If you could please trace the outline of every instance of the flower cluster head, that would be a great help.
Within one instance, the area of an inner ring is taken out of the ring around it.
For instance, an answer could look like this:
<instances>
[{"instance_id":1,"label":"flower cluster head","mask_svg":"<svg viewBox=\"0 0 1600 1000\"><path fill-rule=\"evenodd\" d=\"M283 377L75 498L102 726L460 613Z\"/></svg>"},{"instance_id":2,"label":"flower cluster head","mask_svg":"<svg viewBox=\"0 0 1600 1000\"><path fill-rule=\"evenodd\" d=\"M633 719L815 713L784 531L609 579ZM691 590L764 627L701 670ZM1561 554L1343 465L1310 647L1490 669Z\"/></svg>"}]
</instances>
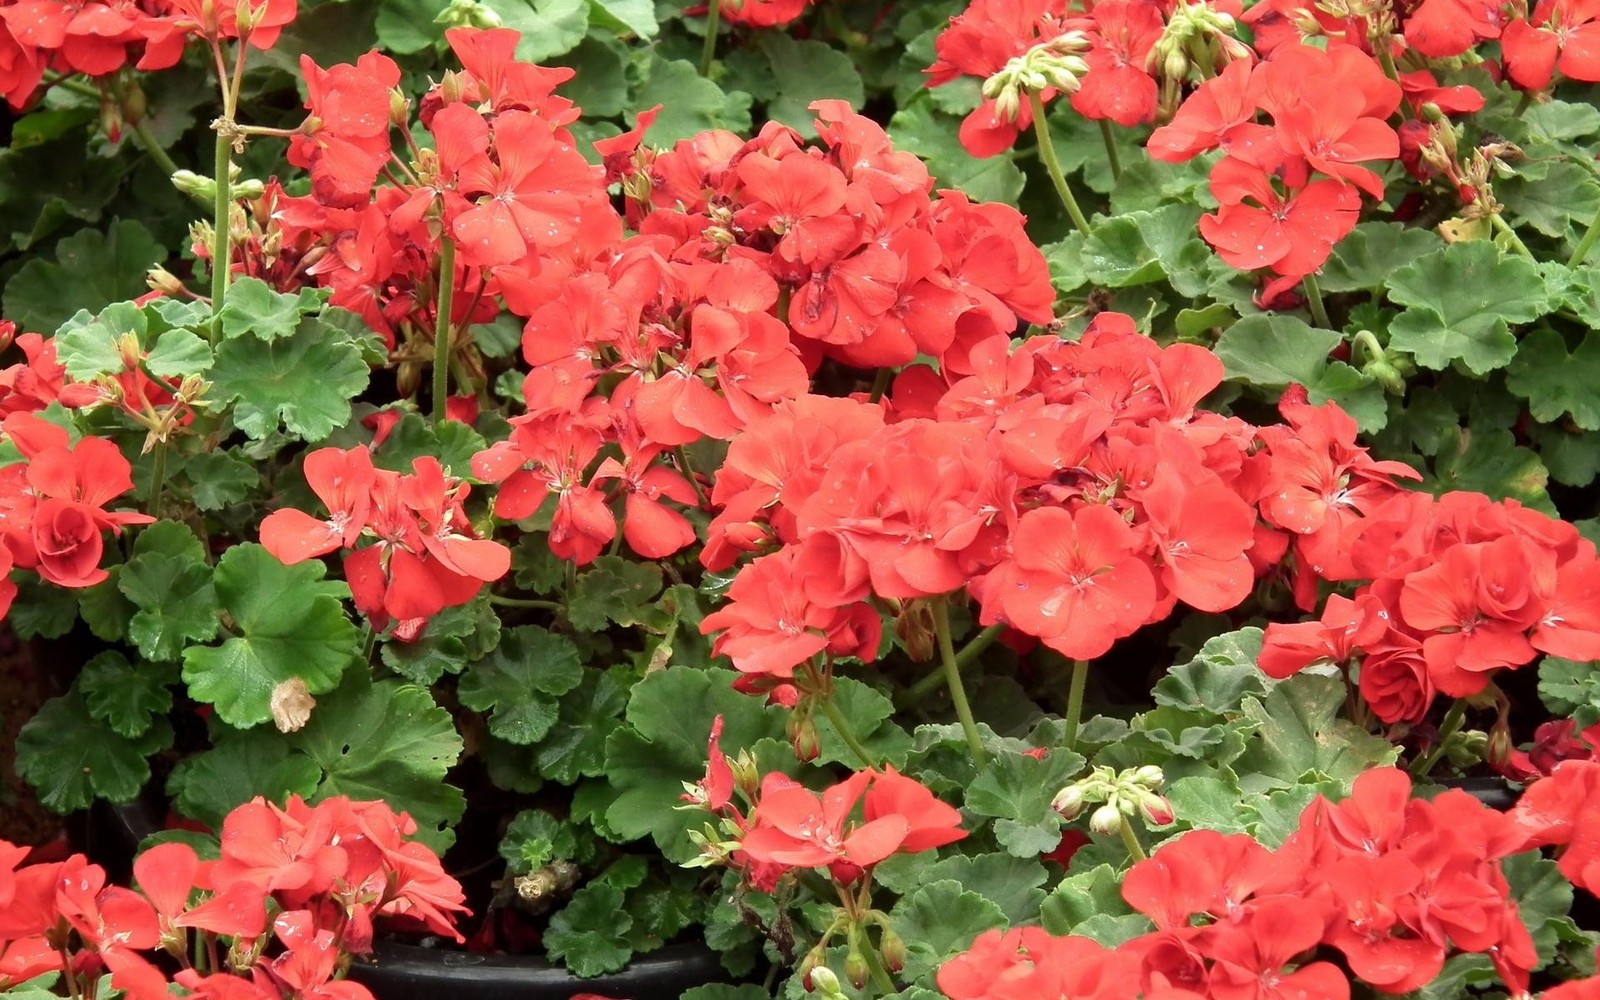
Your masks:
<instances>
[{"instance_id":1,"label":"flower cluster head","mask_svg":"<svg viewBox=\"0 0 1600 1000\"><path fill-rule=\"evenodd\" d=\"M258 49L270 48L297 13L297 0L262 0L261 4L218 2L207 0L145 0L141 2L109 2L105 0L65 3L56 0L9 0L0 6L0 94L16 110L29 104L46 72L104 77L118 72L130 64L141 70L160 70L176 65L190 39L245 39Z\"/></svg>"},{"instance_id":2,"label":"flower cluster head","mask_svg":"<svg viewBox=\"0 0 1600 1000\"><path fill-rule=\"evenodd\" d=\"M1279 570L1290 547L1301 566L1325 548L1338 548L1342 526L1370 504L1401 491L1393 477L1415 474L1403 464L1375 462L1354 443L1355 423L1332 403L1313 408L1291 392L1284 409L1288 425L1257 428L1195 407L1222 379L1216 357L1189 344L1163 347L1135 332L1130 318L1102 312L1079 342L1035 336L1013 351L1009 337L992 335L940 371L913 365L897 378L888 404L806 396L778 406L734 436L710 500L717 509L701 559L710 569L725 569L744 551L763 553L739 571L727 605L702 623L740 671L767 680L754 691L790 683L795 667L815 656L875 658L877 639L875 602L916 602L966 591L979 601L981 624L1005 624L1076 660L1094 658L1143 625L1166 617L1179 600L1204 612L1229 610L1249 596L1258 574Z\"/></svg>"},{"instance_id":3,"label":"flower cluster head","mask_svg":"<svg viewBox=\"0 0 1600 1000\"><path fill-rule=\"evenodd\" d=\"M1483 693L1496 671L1524 666L1543 653L1585 661L1600 658L1600 556L1572 525L1509 501L1494 501L1475 493L1424 494L1403 492L1385 499L1343 525L1340 557L1316 565L1317 576L1334 581L1365 581L1352 597L1330 596L1317 622L1269 625L1260 664L1270 676L1285 677L1316 661L1360 665L1360 691L1376 715L1386 722L1421 721L1437 693L1458 699Z\"/></svg>"},{"instance_id":4,"label":"flower cluster head","mask_svg":"<svg viewBox=\"0 0 1600 1000\"><path fill-rule=\"evenodd\" d=\"M685 801L718 815L721 828L696 837L703 850L702 864L726 864L738 870L756 887L770 892L792 870L826 868L839 885L853 885L876 864L896 853L919 853L965 838L959 811L936 798L925 786L890 767L862 770L818 793L776 771L758 777L752 760L743 755L731 765L718 744L723 721L719 715L710 734L707 776L697 785L686 787ZM748 804L742 810L736 797Z\"/></svg>"},{"instance_id":5,"label":"flower cluster head","mask_svg":"<svg viewBox=\"0 0 1600 1000\"><path fill-rule=\"evenodd\" d=\"M398 635L416 636L427 619L440 611L472 601L485 584L501 578L510 568L510 550L496 541L478 537L464 508L471 486L445 473L437 460L429 455L415 459L410 475L374 467L370 449L359 445L350 449L323 448L306 456L305 480L328 510L324 519L290 507L272 512L259 529L263 546L288 566L344 549L344 569L356 607L380 628L396 622ZM372 544L357 546L364 539L374 539Z\"/></svg>"},{"instance_id":6,"label":"flower cluster head","mask_svg":"<svg viewBox=\"0 0 1600 1000\"><path fill-rule=\"evenodd\" d=\"M132 489L131 466L116 445L105 439L86 436L74 444L67 430L29 412L13 412L0 425L4 438L25 460L0 468L0 570L9 573L13 567L37 572L41 579L61 587L82 588L93 586L108 578L101 566L106 530L118 535L125 526L149 523L153 518L131 511L107 510L105 506ZM0 616L8 608L17 591L15 582L0 579Z\"/></svg>"},{"instance_id":7,"label":"flower cluster head","mask_svg":"<svg viewBox=\"0 0 1600 1000\"><path fill-rule=\"evenodd\" d=\"M1174 816L1170 801L1156 792L1164 782L1163 769L1154 765L1146 765L1118 772L1109 767L1097 767L1087 776L1062 789L1052 800L1052 807L1070 821L1089 806L1098 804L1091 814L1089 824L1094 832L1104 835L1116 833L1128 817L1139 815L1148 823L1159 826L1173 822Z\"/></svg>"},{"instance_id":8,"label":"flower cluster head","mask_svg":"<svg viewBox=\"0 0 1600 1000\"><path fill-rule=\"evenodd\" d=\"M1250 837L1197 829L1172 840L1130 870L1122 886L1125 900L1154 923L1155 930L1111 949L1083 937L1056 937L1034 927L988 932L939 970L938 985L951 1000L1017 1000L1049 995L1082 1000L1137 996L1195 1000L1290 995L1327 1000L1347 1000L1352 982L1319 948L1340 953L1354 978L1384 993L1404 993L1432 981L1452 953L1486 953L1514 994L1524 993L1537 956L1500 868L1501 859L1523 848L1514 819L1484 807L1464 791L1448 791L1430 801L1412 799L1409 777L1396 769L1377 769L1359 776L1349 797L1337 804L1320 797L1306 809L1289 841L1273 851Z\"/></svg>"},{"instance_id":9,"label":"flower cluster head","mask_svg":"<svg viewBox=\"0 0 1600 1000\"><path fill-rule=\"evenodd\" d=\"M258 798L235 809L223 823L219 858L205 861L185 842L167 842L141 853L132 867L137 890L107 884L106 871L77 854L57 863L24 864L28 850L0 841L0 990L51 972L92 979L103 972L133 1000L167 1000L175 982L191 995L216 1000L276 1000L289 995L328 1000L372 1000L365 987L335 977L352 955L371 951L374 917L392 918L460 940L452 921L465 911L462 890L428 847L408 839L417 825L383 803L331 798L311 807L293 796L283 809ZM224 965L208 969L191 966L190 931L214 935L226 948Z\"/></svg>"},{"instance_id":10,"label":"flower cluster head","mask_svg":"<svg viewBox=\"0 0 1600 1000\"><path fill-rule=\"evenodd\" d=\"M711 0L719 4L719 14L727 23L757 28L784 27L799 18L816 0Z\"/></svg>"}]
</instances>

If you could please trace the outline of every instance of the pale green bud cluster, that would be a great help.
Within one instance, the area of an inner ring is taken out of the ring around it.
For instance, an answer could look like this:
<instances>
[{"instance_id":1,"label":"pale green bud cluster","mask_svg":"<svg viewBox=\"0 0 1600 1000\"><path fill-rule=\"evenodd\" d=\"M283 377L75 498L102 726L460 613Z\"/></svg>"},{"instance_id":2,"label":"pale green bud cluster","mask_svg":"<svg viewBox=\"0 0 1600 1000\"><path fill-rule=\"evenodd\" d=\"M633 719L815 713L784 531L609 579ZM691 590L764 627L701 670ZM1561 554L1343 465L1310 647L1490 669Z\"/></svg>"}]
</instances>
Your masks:
<instances>
[{"instance_id":1,"label":"pale green bud cluster","mask_svg":"<svg viewBox=\"0 0 1600 1000\"><path fill-rule=\"evenodd\" d=\"M996 117L1009 121L1016 120L1027 94L1052 89L1069 94L1079 90L1081 77L1089 71L1088 65L1080 54L1089 48L1089 40L1083 32L1074 30L1035 46L1019 56L1014 57L1003 67L984 82L981 93L996 102Z\"/></svg>"},{"instance_id":2,"label":"pale green bud cluster","mask_svg":"<svg viewBox=\"0 0 1600 1000\"><path fill-rule=\"evenodd\" d=\"M1252 57L1250 49L1235 37L1236 21L1231 15L1215 9L1205 2L1192 3L1180 2L1170 16L1162 35L1152 48L1146 63L1148 70L1169 80L1181 81L1187 78L1192 64L1196 62L1210 63L1213 70L1225 63Z\"/></svg>"},{"instance_id":3,"label":"pale green bud cluster","mask_svg":"<svg viewBox=\"0 0 1600 1000\"><path fill-rule=\"evenodd\" d=\"M1098 805L1090 815L1089 826L1093 832L1107 836L1118 831L1124 819L1139 815L1149 824L1159 826L1170 824L1175 819L1170 802L1157 792L1164 780L1162 769L1154 764L1118 771L1105 767L1097 767L1087 776L1062 789L1052 800L1053 807L1068 819L1073 819L1090 805Z\"/></svg>"}]
</instances>

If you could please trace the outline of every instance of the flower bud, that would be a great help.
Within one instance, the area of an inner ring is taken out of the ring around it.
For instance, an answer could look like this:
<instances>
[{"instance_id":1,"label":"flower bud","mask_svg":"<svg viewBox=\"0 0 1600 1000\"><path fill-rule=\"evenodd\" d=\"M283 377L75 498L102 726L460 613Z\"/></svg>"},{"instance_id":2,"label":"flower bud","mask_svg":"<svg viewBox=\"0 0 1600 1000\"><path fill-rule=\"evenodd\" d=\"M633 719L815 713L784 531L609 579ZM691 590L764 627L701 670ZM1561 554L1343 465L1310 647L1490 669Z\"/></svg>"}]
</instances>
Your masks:
<instances>
[{"instance_id":1,"label":"flower bud","mask_svg":"<svg viewBox=\"0 0 1600 1000\"><path fill-rule=\"evenodd\" d=\"M1152 789L1160 787L1164 781L1164 774L1161 767L1154 765L1143 765L1134 770L1130 780L1135 784Z\"/></svg>"},{"instance_id":2,"label":"flower bud","mask_svg":"<svg viewBox=\"0 0 1600 1000\"><path fill-rule=\"evenodd\" d=\"M1082 810L1086 804L1086 793L1079 783L1065 787L1052 799L1052 807L1065 818L1070 820L1076 817Z\"/></svg>"},{"instance_id":3,"label":"flower bud","mask_svg":"<svg viewBox=\"0 0 1600 1000\"><path fill-rule=\"evenodd\" d=\"M1096 808L1090 817L1089 824L1091 831L1101 835L1110 835L1119 831L1122 823L1122 817L1121 812L1116 802L1109 802Z\"/></svg>"},{"instance_id":4,"label":"flower bud","mask_svg":"<svg viewBox=\"0 0 1600 1000\"><path fill-rule=\"evenodd\" d=\"M236 199L245 200L252 200L261 198L265 192L264 183L258 179L248 179L240 182L230 190L230 196Z\"/></svg>"},{"instance_id":5,"label":"flower bud","mask_svg":"<svg viewBox=\"0 0 1600 1000\"><path fill-rule=\"evenodd\" d=\"M149 289L167 296L181 295L184 289L180 280L160 265L156 265L146 272L146 284Z\"/></svg>"},{"instance_id":6,"label":"flower bud","mask_svg":"<svg viewBox=\"0 0 1600 1000\"><path fill-rule=\"evenodd\" d=\"M137 84L130 79L126 84L121 96L121 104L120 109L123 120L130 124L136 124L144 118L147 111L147 101L144 92Z\"/></svg>"},{"instance_id":7,"label":"flower bud","mask_svg":"<svg viewBox=\"0 0 1600 1000\"><path fill-rule=\"evenodd\" d=\"M1363 367L1362 372L1370 376L1390 395L1404 396L1406 389L1406 383L1398 370L1384 356L1370 359Z\"/></svg>"},{"instance_id":8,"label":"flower bud","mask_svg":"<svg viewBox=\"0 0 1600 1000\"><path fill-rule=\"evenodd\" d=\"M804 762L815 760L820 754L820 740L814 722L809 718L796 718L791 720L790 729L790 738L797 759Z\"/></svg>"},{"instance_id":9,"label":"flower bud","mask_svg":"<svg viewBox=\"0 0 1600 1000\"><path fill-rule=\"evenodd\" d=\"M880 943L880 951L885 967L891 972L898 972L903 969L907 956L907 950L902 938L885 926L882 931L882 935Z\"/></svg>"},{"instance_id":10,"label":"flower bud","mask_svg":"<svg viewBox=\"0 0 1600 1000\"><path fill-rule=\"evenodd\" d=\"M1163 826L1173 823L1175 815L1169 800L1164 797L1153 792L1145 791L1140 796L1138 800L1138 808L1145 821L1152 826Z\"/></svg>"},{"instance_id":11,"label":"flower bud","mask_svg":"<svg viewBox=\"0 0 1600 1000\"><path fill-rule=\"evenodd\" d=\"M255 11L247 0L239 0L235 7L235 21L237 29L241 38L247 37L253 30L258 20Z\"/></svg>"},{"instance_id":12,"label":"flower bud","mask_svg":"<svg viewBox=\"0 0 1600 1000\"><path fill-rule=\"evenodd\" d=\"M819 965L804 974L803 984L808 991L814 991L829 1000L846 997L836 974L827 965Z\"/></svg>"},{"instance_id":13,"label":"flower bud","mask_svg":"<svg viewBox=\"0 0 1600 1000\"><path fill-rule=\"evenodd\" d=\"M178 170L171 175L171 181L178 191L191 197L208 201L214 200L216 189L214 180L208 177L202 176L188 170Z\"/></svg>"},{"instance_id":14,"label":"flower bud","mask_svg":"<svg viewBox=\"0 0 1600 1000\"><path fill-rule=\"evenodd\" d=\"M861 951L851 950L846 958L845 971L847 979L858 989L863 988L867 981L869 973L868 963Z\"/></svg>"}]
</instances>

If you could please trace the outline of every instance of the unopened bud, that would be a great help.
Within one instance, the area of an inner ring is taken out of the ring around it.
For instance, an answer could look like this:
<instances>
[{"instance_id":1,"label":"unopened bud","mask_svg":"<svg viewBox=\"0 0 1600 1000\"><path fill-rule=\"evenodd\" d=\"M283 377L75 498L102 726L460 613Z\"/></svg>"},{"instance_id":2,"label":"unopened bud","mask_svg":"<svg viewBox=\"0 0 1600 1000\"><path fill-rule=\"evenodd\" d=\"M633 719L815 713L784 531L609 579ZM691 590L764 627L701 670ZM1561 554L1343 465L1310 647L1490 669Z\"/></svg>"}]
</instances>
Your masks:
<instances>
[{"instance_id":1,"label":"unopened bud","mask_svg":"<svg viewBox=\"0 0 1600 1000\"><path fill-rule=\"evenodd\" d=\"M235 21L240 37L248 36L254 29L258 20L256 12L247 0L239 0L235 7Z\"/></svg>"},{"instance_id":2,"label":"unopened bud","mask_svg":"<svg viewBox=\"0 0 1600 1000\"><path fill-rule=\"evenodd\" d=\"M397 127L404 128L408 125L410 116L410 102L400 90L396 89L390 91L389 106L389 112L391 123Z\"/></svg>"},{"instance_id":3,"label":"unopened bud","mask_svg":"<svg viewBox=\"0 0 1600 1000\"><path fill-rule=\"evenodd\" d=\"M230 196L236 199L247 200L260 199L265 193L265 185L260 179L250 179L239 182L230 189Z\"/></svg>"},{"instance_id":4,"label":"unopened bud","mask_svg":"<svg viewBox=\"0 0 1600 1000\"><path fill-rule=\"evenodd\" d=\"M809 718L793 718L790 725L790 738L797 759L804 762L815 760L820 754L820 740L814 722Z\"/></svg>"},{"instance_id":5,"label":"unopened bud","mask_svg":"<svg viewBox=\"0 0 1600 1000\"><path fill-rule=\"evenodd\" d=\"M148 288L167 296L175 296L180 295L184 292L184 288L180 280L159 264L146 271L146 284Z\"/></svg>"},{"instance_id":6,"label":"unopened bud","mask_svg":"<svg viewBox=\"0 0 1600 1000\"><path fill-rule=\"evenodd\" d=\"M118 337L117 346L120 359L124 369L130 371L137 370L145 353L136 333L129 331L122 334Z\"/></svg>"},{"instance_id":7,"label":"unopened bud","mask_svg":"<svg viewBox=\"0 0 1600 1000\"><path fill-rule=\"evenodd\" d=\"M884 926L880 944L880 953L885 967L892 972L898 972L903 969L907 956L907 950L903 940L900 936Z\"/></svg>"},{"instance_id":8,"label":"unopened bud","mask_svg":"<svg viewBox=\"0 0 1600 1000\"><path fill-rule=\"evenodd\" d=\"M1091 815L1089 822L1090 829L1097 834L1108 835L1118 832L1122 823L1122 816L1117 803L1113 802L1100 805Z\"/></svg>"},{"instance_id":9,"label":"unopened bud","mask_svg":"<svg viewBox=\"0 0 1600 1000\"><path fill-rule=\"evenodd\" d=\"M446 71L442 76L439 86L440 96L445 104L453 104L463 101L466 97L468 85L466 80L461 74L454 71Z\"/></svg>"},{"instance_id":10,"label":"unopened bud","mask_svg":"<svg viewBox=\"0 0 1600 1000\"><path fill-rule=\"evenodd\" d=\"M1162 768L1156 765L1143 765L1133 771L1130 779L1133 783L1148 788L1159 788L1164 780L1164 774Z\"/></svg>"},{"instance_id":11,"label":"unopened bud","mask_svg":"<svg viewBox=\"0 0 1600 1000\"><path fill-rule=\"evenodd\" d=\"M214 179L200 175L188 170L178 170L171 175L171 181L180 193L199 199L214 200L216 188Z\"/></svg>"},{"instance_id":12,"label":"unopened bud","mask_svg":"<svg viewBox=\"0 0 1600 1000\"><path fill-rule=\"evenodd\" d=\"M1138 808L1145 821L1152 826L1164 826L1173 822L1176 816L1169 801L1163 796L1148 791L1140 795L1138 801Z\"/></svg>"},{"instance_id":13,"label":"unopened bud","mask_svg":"<svg viewBox=\"0 0 1600 1000\"><path fill-rule=\"evenodd\" d=\"M121 116L128 124L136 124L144 118L147 111L147 101L144 93L135 82L129 80L121 95Z\"/></svg>"},{"instance_id":14,"label":"unopened bud","mask_svg":"<svg viewBox=\"0 0 1600 1000\"><path fill-rule=\"evenodd\" d=\"M864 988L869 974L869 968L863 953L852 949L847 956L845 966L846 978L858 989Z\"/></svg>"},{"instance_id":15,"label":"unopened bud","mask_svg":"<svg viewBox=\"0 0 1600 1000\"><path fill-rule=\"evenodd\" d=\"M1065 818L1070 820L1076 817L1082 810L1086 803L1086 797L1083 788L1077 784L1065 787L1052 799L1052 807Z\"/></svg>"},{"instance_id":16,"label":"unopened bud","mask_svg":"<svg viewBox=\"0 0 1600 1000\"><path fill-rule=\"evenodd\" d=\"M836 974L828 967L824 965L818 965L805 974L803 984L808 991L814 991L831 1000L845 996L840 982Z\"/></svg>"},{"instance_id":17,"label":"unopened bud","mask_svg":"<svg viewBox=\"0 0 1600 1000\"><path fill-rule=\"evenodd\" d=\"M1389 395L1404 396L1406 389L1406 383L1400 372L1384 357L1370 359L1363 367L1362 371L1373 378Z\"/></svg>"}]
</instances>

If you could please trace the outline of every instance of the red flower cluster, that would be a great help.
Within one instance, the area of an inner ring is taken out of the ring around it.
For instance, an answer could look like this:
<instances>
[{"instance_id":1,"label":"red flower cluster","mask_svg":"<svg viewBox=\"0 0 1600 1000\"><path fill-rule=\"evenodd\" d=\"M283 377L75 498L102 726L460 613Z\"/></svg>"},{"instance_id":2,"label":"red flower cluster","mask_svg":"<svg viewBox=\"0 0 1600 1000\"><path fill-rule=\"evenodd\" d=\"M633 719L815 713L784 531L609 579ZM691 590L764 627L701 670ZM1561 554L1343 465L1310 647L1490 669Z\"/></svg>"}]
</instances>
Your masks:
<instances>
[{"instance_id":1,"label":"red flower cluster","mask_svg":"<svg viewBox=\"0 0 1600 1000\"><path fill-rule=\"evenodd\" d=\"M1366 508L1364 517L1349 509L1339 533L1337 559L1332 548L1321 550L1315 575L1334 581L1367 580L1351 599L1331 596L1318 622L1268 625L1260 665L1270 676L1285 677L1318 660L1347 666L1359 660L1361 695L1385 722L1422 720L1436 692L1456 699L1484 691L1494 671L1526 665L1540 652L1585 661L1600 658L1600 555L1570 524L1524 508L1514 501L1495 502L1477 493L1450 493L1438 498L1418 493L1399 493Z\"/></svg>"},{"instance_id":2,"label":"red flower cluster","mask_svg":"<svg viewBox=\"0 0 1600 1000\"><path fill-rule=\"evenodd\" d=\"M34 333L16 334L15 324L7 320L0 320L0 348L15 344L23 353L25 360L0 370L0 418L16 413L34 413L44 409L59 398L65 379L65 369L57 360L55 341Z\"/></svg>"},{"instance_id":3,"label":"red flower cluster","mask_svg":"<svg viewBox=\"0 0 1600 1000\"><path fill-rule=\"evenodd\" d=\"M1532 782L1524 792L1509 815L1518 831L1524 835L1523 848L1529 849L1552 846L1558 848L1557 862L1561 871L1571 883L1594 894L1600 894L1600 762L1592 760L1569 760L1555 765L1549 776Z\"/></svg>"},{"instance_id":4,"label":"red flower cluster","mask_svg":"<svg viewBox=\"0 0 1600 1000\"><path fill-rule=\"evenodd\" d=\"M585 564L613 540L618 530L610 502L624 499L623 538L646 558L662 558L694 541L693 529L673 504L696 504L698 486L665 460L671 451L707 438L726 440L808 390L808 373L826 356L857 367L895 366L929 354L962 371L973 343L1051 319L1052 294L1045 260L1024 234L1021 216L1009 207L972 203L955 191L930 198L931 178L916 157L893 150L883 129L835 100L814 104L822 149L808 148L795 131L773 124L748 143L724 132L708 132L661 153L638 148L638 132L602 144L613 174L620 179L639 231L551 293L532 313L523 336L526 414L515 419L511 439L477 456L474 472L501 485L494 510L503 519L527 518L550 496L557 498L549 540L556 554ZM608 443L622 455L597 461Z\"/></svg>"},{"instance_id":5,"label":"red flower cluster","mask_svg":"<svg viewBox=\"0 0 1600 1000\"><path fill-rule=\"evenodd\" d=\"M264 519L260 532L262 544L279 560L290 565L344 548L344 569L356 607L380 628L396 621L398 635L415 635L431 615L472 600L486 583L501 578L510 567L510 551L495 541L477 537L464 507L471 486L445 474L437 459L430 456L415 459L411 475L374 468L369 449L359 446L346 450L326 448L310 453L305 459L305 479L329 512L324 520L290 507L273 512ZM375 538L376 543L356 548L364 536Z\"/></svg>"},{"instance_id":6,"label":"red flower cluster","mask_svg":"<svg viewBox=\"0 0 1600 1000\"><path fill-rule=\"evenodd\" d=\"M860 771L817 794L778 772L763 775L758 789L748 789L749 813L743 812L733 799L737 789L734 775L718 743L723 719L717 717L710 737L708 775L683 798L720 816L735 840L726 845L728 862L745 873L752 885L769 893L789 870L827 867L836 883L849 886L890 854L927 851L965 838L959 811L936 798L925 786L890 767ZM859 823L853 817L858 804L862 810Z\"/></svg>"},{"instance_id":7,"label":"red flower cluster","mask_svg":"<svg viewBox=\"0 0 1600 1000\"><path fill-rule=\"evenodd\" d=\"M72 445L68 431L28 412L12 412L0 426L8 440L26 460L0 468L0 618L7 611L18 589L6 576L13 567L36 571L42 579L58 586L74 588L92 587L108 577L100 565L104 550L103 531L119 534L123 526L149 523L153 518L140 513L105 510L105 505L132 489L131 466L113 442L89 436Z\"/></svg>"},{"instance_id":8,"label":"red flower cluster","mask_svg":"<svg viewBox=\"0 0 1600 1000\"><path fill-rule=\"evenodd\" d=\"M1359 508L1400 491L1388 477L1412 472L1403 465L1374 462L1354 444L1355 424L1336 407L1285 403L1288 426L1261 428L1195 408L1223 377L1216 357L1188 344L1163 348L1137 333L1126 316L1102 313L1079 343L1036 336L1011 353L1009 337L994 336L971 347L961 369L907 368L895 383L891 407L813 396L780 405L735 435L711 496L718 512L701 559L710 569L724 570L744 551L783 546L740 570L726 605L702 624L740 671L766 678L754 691L788 683L794 667L819 653L872 659L879 635L871 599L918 600L968 589L980 602L982 624L1003 622L1073 658L1092 659L1144 624L1167 617L1177 600L1213 613L1234 607L1248 595L1256 575L1278 564L1293 539L1299 561L1339 544L1341 527Z\"/></svg>"},{"instance_id":9,"label":"red flower cluster","mask_svg":"<svg viewBox=\"0 0 1600 1000\"><path fill-rule=\"evenodd\" d=\"M716 0L720 6L719 14L722 19L731 24L738 24L756 28L782 27L799 18L815 0Z\"/></svg>"},{"instance_id":10,"label":"red flower cluster","mask_svg":"<svg viewBox=\"0 0 1600 1000\"><path fill-rule=\"evenodd\" d=\"M1433 981L1451 953L1487 953L1514 994L1525 992L1536 955L1498 863L1519 848L1522 839L1512 819L1484 807L1464 791L1448 791L1429 802L1410 798L1410 778L1396 769L1378 769L1357 778L1351 796L1336 805L1321 797L1304 811L1297 832L1276 852L1247 837L1197 829L1170 842L1129 870L1122 891L1127 902L1154 922L1156 930L1110 950L1086 938L1056 938L1034 927L984 933L966 953L944 964L937 977L941 990L953 1000L1026 1000L1046 995L1079 1000L1139 996L1164 1000L1240 1000L1292 996L1313 1000L1348 1000L1352 985L1340 967L1319 957L1317 948L1338 951L1355 978L1384 993L1403 993Z\"/></svg>"},{"instance_id":11,"label":"red flower cluster","mask_svg":"<svg viewBox=\"0 0 1600 1000\"><path fill-rule=\"evenodd\" d=\"M248 27L240 26L238 16L239 5L198 0L80 0L6 0L0 4L0 93L14 109L27 105L47 71L67 75L78 73L100 78L115 73L131 62L140 70L161 70L176 65L187 42L196 37L210 40L244 38L256 48L268 49L297 14L297 0L270 0L246 7L251 13Z\"/></svg>"},{"instance_id":12,"label":"red flower cluster","mask_svg":"<svg viewBox=\"0 0 1600 1000\"><path fill-rule=\"evenodd\" d=\"M370 952L374 916L396 917L456 938L452 915L464 912L462 891L427 847L405 839L417 830L414 821L379 802L361 803L335 797L310 808L295 796L284 810L258 799L234 810L224 822L219 860L202 861L191 846L178 842L159 845L140 855L133 867L138 890L106 885L106 872L79 854L55 863L21 865L29 851L0 841L0 991L52 971L91 982L103 971L133 1000L168 1000L174 981L191 995L217 1000L276 1000L289 995L320 1000L372 1000L364 987L333 977L350 952ZM192 929L234 941L233 957L257 956L245 972L193 968L188 934ZM146 954L157 950L179 968L172 979ZM264 940L270 915L277 949Z\"/></svg>"}]
</instances>

